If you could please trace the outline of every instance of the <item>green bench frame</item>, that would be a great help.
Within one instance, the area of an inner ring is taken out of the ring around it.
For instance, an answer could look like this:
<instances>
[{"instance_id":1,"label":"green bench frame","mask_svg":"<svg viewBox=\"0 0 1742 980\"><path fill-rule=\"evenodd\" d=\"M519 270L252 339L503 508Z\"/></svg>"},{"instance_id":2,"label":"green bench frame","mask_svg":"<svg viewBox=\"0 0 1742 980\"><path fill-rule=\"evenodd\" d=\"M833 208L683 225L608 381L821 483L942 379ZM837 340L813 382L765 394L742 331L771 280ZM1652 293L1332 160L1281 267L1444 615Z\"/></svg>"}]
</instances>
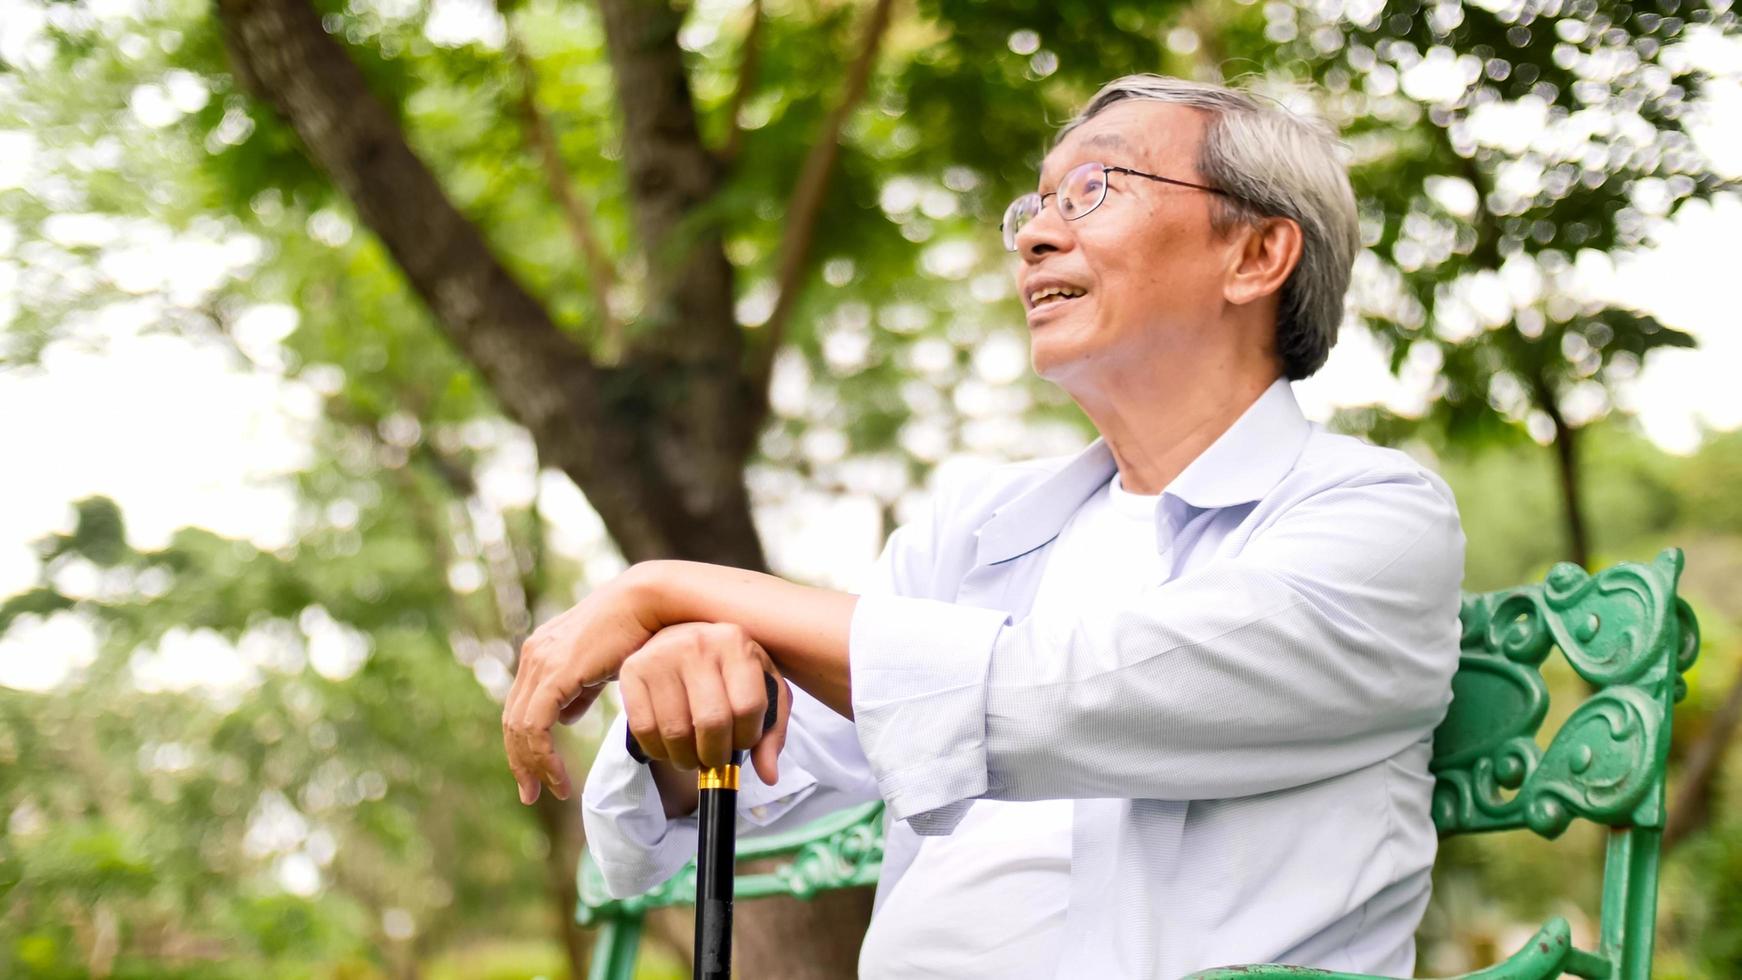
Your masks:
<instances>
[{"instance_id":1,"label":"green bench frame","mask_svg":"<svg viewBox=\"0 0 1742 980\"><path fill-rule=\"evenodd\" d=\"M1433 817L1440 836L1524 829L1554 840L1578 817L1609 827L1597 948L1577 949L1565 918L1554 918L1511 958L1458 980L1541 980L1566 974L1595 980L1649 980L1654 940L1659 847L1665 819L1666 765L1673 705L1687 693L1682 675L1695 661L1699 644L1697 622L1676 589L1684 558L1672 548L1648 564L1625 562L1592 575L1572 564L1557 564L1540 583L1463 598L1461 656L1448 715L1435 732ZM883 852L883 805L874 803L843 811L793 831L740 841L739 862L785 858L768 871L738 874L735 894L740 901L778 894L808 899L821 891L875 884ZM694 862L666 883L641 896L619 900L608 897L590 857L580 867L578 922L598 928L590 980L631 980L645 914L652 909L694 903ZM1550 702L1541 666L1557 647L1592 692L1570 713L1544 749L1537 742ZM1358 975L1279 965L1246 965L1203 970L1188 980L1258 980L1307 977L1358 979Z\"/></svg>"}]
</instances>

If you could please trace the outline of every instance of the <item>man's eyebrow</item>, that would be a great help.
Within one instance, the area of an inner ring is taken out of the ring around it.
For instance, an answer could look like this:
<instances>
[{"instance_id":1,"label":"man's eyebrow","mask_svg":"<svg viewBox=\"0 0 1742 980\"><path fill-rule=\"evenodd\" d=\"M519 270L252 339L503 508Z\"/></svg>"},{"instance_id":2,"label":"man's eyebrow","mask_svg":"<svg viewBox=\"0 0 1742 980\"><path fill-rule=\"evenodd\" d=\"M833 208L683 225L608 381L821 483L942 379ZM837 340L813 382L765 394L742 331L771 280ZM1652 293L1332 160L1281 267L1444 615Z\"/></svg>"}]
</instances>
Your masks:
<instances>
[{"instance_id":1,"label":"man's eyebrow","mask_svg":"<svg viewBox=\"0 0 1742 980\"><path fill-rule=\"evenodd\" d=\"M1131 144L1117 133L1108 132L1092 136L1084 141L1083 148L1096 147L1105 147L1127 151L1131 150ZM1044 170L1044 160L1042 166L1037 169L1037 178Z\"/></svg>"},{"instance_id":2,"label":"man's eyebrow","mask_svg":"<svg viewBox=\"0 0 1742 980\"><path fill-rule=\"evenodd\" d=\"M1129 145L1118 133L1102 133L1091 137L1085 142L1085 146L1106 146L1118 149L1129 149Z\"/></svg>"}]
</instances>

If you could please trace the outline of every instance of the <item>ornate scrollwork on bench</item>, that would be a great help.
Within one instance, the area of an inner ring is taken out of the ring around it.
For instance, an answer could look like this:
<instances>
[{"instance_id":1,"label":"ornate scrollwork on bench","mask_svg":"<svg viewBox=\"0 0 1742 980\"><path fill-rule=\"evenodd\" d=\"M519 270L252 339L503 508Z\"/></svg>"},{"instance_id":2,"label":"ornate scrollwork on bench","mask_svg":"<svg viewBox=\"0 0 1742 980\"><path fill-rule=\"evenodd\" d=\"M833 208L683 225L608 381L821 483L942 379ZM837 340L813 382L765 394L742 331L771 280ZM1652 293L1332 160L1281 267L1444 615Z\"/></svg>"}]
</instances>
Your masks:
<instances>
[{"instance_id":1,"label":"ornate scrollwork on bench","mask_svg":"<svg viewBox=\"0 0 1742 980\"><path fill-rule=\"evenodd\" d=\"M1687 689L1681 676L1697 656L1698 638L1692 614L1674 592L1683 562L1678 551L1666 551L1649 564L1622 563L1593 576L1573 564L1557 564L1540 585L1466 597L1462 609L1462 657L1449 712L1435 736L1433 816L1441 834L1526 827L1550 839L1559 835L1576 816L1613 826L1662 826L1662 772L1667 749L1665 718ZM1535 740L1548 710L1548 689L1539 670L1555 648L1596 691L1569 716L1545 750Z\"/></svg>"},{"instance_id":2,"label":"ornate scrollwork on bench","mask_svg":"<svg viewBox=\"0 0 1742 980\"><path fill-rule=\"evenodd\" d=\"M735 885L736 899L751 899L781 894L808 900L821 891L875 884L884 854L883 803L877 802L842 810L793 831L743 839L736 854L740 863L772 858L789 858L770 871L739 873ZM696 865L692 860L670 879L643 894L624 899L610 899L601 874L589 856L583 860L579 879L580 899L577 921L586 926L611 917L638 917L653 909L695 902Z\"/></svg>"},{"instance_id":3,"label":"ornate scrollwork on bench","mask_svg":"<svg viewBox=\"0 0 1742 980\"><path fill-rule=\"evenodd\" d=\"M884 852L882 809L880 805L864 817L822 838L804 844L790 862L769 873L740 876L738 892L748 898L760 894L787 894L806 900L823 891L876 883Z\"/></svg>"}]
</instances>

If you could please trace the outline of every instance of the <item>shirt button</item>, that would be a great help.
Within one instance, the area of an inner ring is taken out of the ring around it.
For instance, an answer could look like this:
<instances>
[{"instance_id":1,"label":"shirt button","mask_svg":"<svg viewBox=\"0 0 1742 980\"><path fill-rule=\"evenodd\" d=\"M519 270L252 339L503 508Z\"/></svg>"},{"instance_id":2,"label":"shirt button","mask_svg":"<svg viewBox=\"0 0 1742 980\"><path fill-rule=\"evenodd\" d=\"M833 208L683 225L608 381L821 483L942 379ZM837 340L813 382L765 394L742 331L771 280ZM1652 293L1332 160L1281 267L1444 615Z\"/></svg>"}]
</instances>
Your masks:
<instances>
[{"instance_id":1,"label":"shirt button","mask_svg":"<svg viewBox=\"0 0 1742 980\"><path fill-rule=\"evenodd\" d=\"M752 816L758 819L766 818L768 808L764 805L757 805L750 808L750 812Z\"/></svg>"}]
</instances>

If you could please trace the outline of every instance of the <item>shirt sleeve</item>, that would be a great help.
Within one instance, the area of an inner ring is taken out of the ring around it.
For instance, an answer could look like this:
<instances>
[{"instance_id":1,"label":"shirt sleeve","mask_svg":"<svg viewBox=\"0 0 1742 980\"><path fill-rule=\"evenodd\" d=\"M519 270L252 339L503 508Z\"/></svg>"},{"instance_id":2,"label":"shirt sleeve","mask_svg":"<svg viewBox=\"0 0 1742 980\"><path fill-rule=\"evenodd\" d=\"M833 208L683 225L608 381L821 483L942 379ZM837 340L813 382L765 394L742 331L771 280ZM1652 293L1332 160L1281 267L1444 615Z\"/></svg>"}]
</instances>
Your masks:
<instances>
[{"instance_id":1,"label":"shirt sleeve","mask_svg":"<svg viewBox=\"0 0 1742 980\"><path fill-rule=\"evenodd\" d=\"M613 722L587 776L581 799L587 846L611 896L621 898L643 893L677 873L696 853L699 823L694 815L669 820L650 770L629 757L626 747L627 717L620 714ZM796 687L788 737L778 762L779 779L772 786L764 782L750 764L742 766L738 799L738 835L747 839L800 826L840 809L877 799L877 789L852 729L852 723Z\"/></svg>"},{"instance_id":2,"label":"shirt sleeve","mask_svg":"<svg viewBox=\"0 0 1742 980\"><path fill-rule=\"evenodd\" d=\"M608 893L616 899L641 894L676 874L695 855L698 836L698 822L694 815L670 821L665 815L658 789L648 768L632 760L626 749L627 715L620 713L610 726L588 772L581 799L587 849L600 872Z\"/></svg>"},{"instance_id":3,"label":"shirt sleeve","mask_svg":"<svg viewBox=\"0 0 1742 980\"><path fill-rule=\"evenodd\" d=\"M1321 490L1291 506L1229 559L1216 560L1130 599L1087 603L1071 610L1014 621L1007 613L892 595L865 596L856 607L849 640L853 704L860 742L892 815L922 834L949 834L973 799L1123 798L1228 799L1298 786L1373 764L1428 736L1444 714L1457 661L1457 622L1464 541L1449 490L1425 473L1411 471Z\"/></svg>"}]
</instances>

